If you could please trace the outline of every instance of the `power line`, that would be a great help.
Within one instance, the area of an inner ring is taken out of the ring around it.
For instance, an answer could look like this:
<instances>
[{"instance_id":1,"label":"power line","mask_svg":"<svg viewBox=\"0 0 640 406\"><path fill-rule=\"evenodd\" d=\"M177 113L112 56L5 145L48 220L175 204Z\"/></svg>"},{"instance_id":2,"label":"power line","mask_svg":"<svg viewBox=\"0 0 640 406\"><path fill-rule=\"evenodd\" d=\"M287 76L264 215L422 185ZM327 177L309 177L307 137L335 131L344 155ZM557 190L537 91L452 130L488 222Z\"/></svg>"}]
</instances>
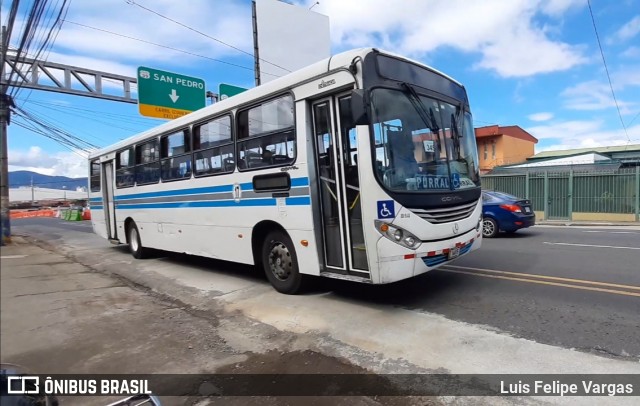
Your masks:
<instances>
[{"instance_id":1,"label":"power line","mask_svg":"<svg viewBox=\"0 0 640 406\"><path fill-rule=\"evenodd\" d=\"M90 26L68 20L63 20L67 23L102 32L128 39L133 40L163 48L202 58L216 62L247 70L253 71L253 68L233 63L226 61L213 58L188 51L161 44L118 33L104 29ZM275 74L263 72L264 74L276 77L281 77Z\"/></svg>"},{"instance_id":2,"label":"power line","mask_svg":"<svg viewBox=\"0 0 640 406\"><path fill-rule=\"evenodd\" d=\"M162 18L172 22L183 27L224 45L252 57L256 57L251 53L243 50L239 48L220 40L200 31L193 28L185 24L163 15L153 10L143 6L137 3L133 0L125 0L128 4L137 6ZM290 70L283 67L272 62L259 58L257 59L284 70L287 72L291 72Z\"/></svg>"},{"instance_id":3,"label":"power line","mask_svg":"<svg viewBox=\"0 0 640 406\"><path fill-rule=\"evenodd\" d=\"M46 55L42 60L46 61L56 39L61 30L62 22L67 15L69 2L67 0L63 0L62 6L60 8L55 20L41 45L34 58L36 60L40 59L40 55L44 52ZM29 99L34 89L29 89L29 92L25 98L25 102ZM57 29L53 35L53 39L50 37L57 26ZM19 90L14 94L17 95L21 89L17 89ZM58 2L56 2L57 7Z\"/></svg>"},{"instance_id":4,"label":"power line","mask_svg":"<svg viewBox=\"0 0 640 406\"><path fill-rule=\"evenodd\" d=\"M144 117L136 115L113 113L102 111L65 105L60 103L48 102L40 100L29 100L29 103L44 107L50 106L57 107L67 110L73 110L86 112L95 114L96 116L103 117L111 117L120 121L125 120L133 124L149 124L155 126L157 125L157 121Z\"/></svg>"},{"instance_id":5,"label":"power line","mask_svg":"<svg viewBox=\"0 0 640 406\"><path fill-rule=\"evenodd\" d=\"M138 128L125 127L117 125L112 122L105 121L94 117L102 117L108 113L105 113L104 115L97 112L93 112L86 110L81 114L72 112L67 108L58 105L58 107L52 107L56 104L52 104L48 107L45 105L37 103L32 103L41 107L46 107L51 110L60 112L64 114L71 115L75 117L81 117L89 120L96 123L101 123L111 127L118 128L126 131L133 132L138 132L142 131ZM135 122L129 121L130 124L136 124L142 126L149 123L145 123ZM95 136L89 135L93 138L103 142L107 142L103 139L100 139ZM118 122L123 121L122 119L118 119ZM83 109L75 109L81 111ZM148 129L147 125L144 129ZM40 113L44 116L44 113Z\"/></svg>"},{"instance_id":6,"label":"power line","mask_svg":"<svg viewBox=\"0 0 640 406\"><path fill-rule=\"evenodd\" d=\"M602 58L603 63L608 80L615 105L617 109L618 115L622 126L628 141L631 142L630 138L628 134L627 129L624 123L618 102L616 98L610 75L607 66L605 57L599 36L594 16L591 5L590 0L587 0L589 10L594 29L595 34Z\"/></svg>"}]
</instances>

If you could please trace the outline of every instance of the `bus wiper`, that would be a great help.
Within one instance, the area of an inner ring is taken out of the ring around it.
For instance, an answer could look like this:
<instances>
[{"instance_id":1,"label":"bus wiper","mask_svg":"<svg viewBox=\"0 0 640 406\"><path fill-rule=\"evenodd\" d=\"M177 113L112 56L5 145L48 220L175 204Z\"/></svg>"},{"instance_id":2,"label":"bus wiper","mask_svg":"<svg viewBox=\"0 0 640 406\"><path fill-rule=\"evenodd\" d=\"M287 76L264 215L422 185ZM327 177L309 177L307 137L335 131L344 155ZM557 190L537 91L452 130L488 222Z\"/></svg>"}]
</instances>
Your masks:
<instances>
[{"instance_id":1,"label":"bus wiper","mask_svg":"<svg viewBox=\"0 0 640 406\"><path fill-rule=\"evenodd\" d=\"M451 117L451 135L454 146L455 159L458 160L460 159L460 139L462 136L457 125L458 123L454 114L452 112Z\"/></svg>"},{"instance_id":2,"label":"bus wiper","mask_svg":"<svg viewBox=\"0 0 640 406\"><path fill-rule=\"evenodd\" d=\"M406 91L409 99L412 105L426 126L434 133L438 136L439 130L439 128L432 109L430 108L428 109L420 99L414 88L407 83L402 81L402 85ZM439 135L436 141L439 144Z\"/></svg>"}]
</instances>

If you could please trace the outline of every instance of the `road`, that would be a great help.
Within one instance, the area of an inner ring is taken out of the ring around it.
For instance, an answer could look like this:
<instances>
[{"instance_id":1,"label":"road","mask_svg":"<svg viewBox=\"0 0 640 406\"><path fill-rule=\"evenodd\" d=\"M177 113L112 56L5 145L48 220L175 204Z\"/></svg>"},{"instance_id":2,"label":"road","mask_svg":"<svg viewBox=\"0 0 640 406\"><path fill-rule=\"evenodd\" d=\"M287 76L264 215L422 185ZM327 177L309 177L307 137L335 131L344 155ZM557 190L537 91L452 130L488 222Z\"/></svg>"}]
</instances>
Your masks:
<instances>
[{"instance_id":1,"label":"road","mask_svg":"<svg viewBox=\"0 0 640 406\"><path fill-rule=\"evenodd\" d=\"M312 294L364 305L382 304L388 308L398 308L420 313L442 315L448 319L487 327L510 335L565 348L571 348L616 359L640 360L640 344L636 334L640 329L640 229L636 227L603 228L537 226L513 235L484 240L482 249L438 270L413 279L386 286L370 286L331 280L321 280ZM265 286L266 282L253 268L195 257L170 256L157 259L162 265L160 273L188 284L209 285L218 290L211 273L196 276L196 272L212 268L221 269L232 289L253 285ZM128 260L127 250L109 247L105 240L84 232L91 231L89 222L71 223L53 219L24 219L14 222L15 233L27 232L47 240L85 249L117 250L117 255ZM175 267L188 267L193 274L175 271Z\"/></svg>"}]
</instances>

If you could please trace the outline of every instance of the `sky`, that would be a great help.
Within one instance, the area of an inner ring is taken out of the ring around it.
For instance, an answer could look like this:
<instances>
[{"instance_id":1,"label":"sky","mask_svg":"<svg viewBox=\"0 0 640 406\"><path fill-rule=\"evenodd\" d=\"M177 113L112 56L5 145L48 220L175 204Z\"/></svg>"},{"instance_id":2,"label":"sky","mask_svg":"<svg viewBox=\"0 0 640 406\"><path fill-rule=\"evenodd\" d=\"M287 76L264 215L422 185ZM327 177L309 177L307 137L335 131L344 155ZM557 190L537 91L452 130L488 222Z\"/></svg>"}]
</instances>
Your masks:
<instances>
[{"instance_id":1,"label":"sky","mask_svg":"<svg viewBox=\"0 0 640 406\"><path fill-rule=\"evenodd\" d=\"M491 125L518 125L538 139L536 151L616 145L640 144L640 0L591 0L592 11L606 63L605 67L586 0L331 0L309 1L296 0L292 3L329 16L332 54L353 48L373 46L413 58L446 73L466 86L476 127ZM217 93L219 84L226 83L248 88L254 86L251 0L72 0L60 32L45 57L49 61L134 77L140 65L204 79L207 89ZM142 117L136 105L22 88L15 101L21 108L101 148L161 124L164 120ZM12 124L9 128L9 170L32 170L43 174L82 177L87 175L86 160L79 151L72 151L41 135ZM2 3L2 23L6 23L10 1ZM25 16L21 12L15 24L19 27ZM183 25L163 19L158 14L169 17Z\"/></svg>"}]
</instances>

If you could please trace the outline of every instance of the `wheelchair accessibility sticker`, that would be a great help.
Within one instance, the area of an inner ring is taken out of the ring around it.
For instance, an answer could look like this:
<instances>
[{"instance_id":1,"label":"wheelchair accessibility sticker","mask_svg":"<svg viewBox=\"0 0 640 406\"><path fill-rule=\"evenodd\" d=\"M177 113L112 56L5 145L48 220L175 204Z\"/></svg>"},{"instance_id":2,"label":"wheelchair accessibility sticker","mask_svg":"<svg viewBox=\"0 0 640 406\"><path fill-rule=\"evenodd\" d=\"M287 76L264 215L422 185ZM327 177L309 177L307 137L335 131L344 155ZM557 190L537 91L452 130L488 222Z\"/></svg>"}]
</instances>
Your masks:
<instances>
[{"instance_id":1,"label":"wheelchair accessibility sticker","mask_svg":"<svg viewBox=\"0 0 640 406\"><path fill-rule=\"evenodd\" d=\"M453 173L451 176L452 181L452 185L454 189L459 189L461 185L460 179L460 175L457 173Z\"/></svg>"},{"instance_id":2,"label":"wheelchair accessibility sticker","mask_svg":"<svg viewBox=\"0 0 640 406\"><path fill-rule=\"evenodd\" d=\"M383 201L377 201L378 220L379 219L395 218L395 209L393 200L387 200Z\"/></svg>"}]
</instances>

